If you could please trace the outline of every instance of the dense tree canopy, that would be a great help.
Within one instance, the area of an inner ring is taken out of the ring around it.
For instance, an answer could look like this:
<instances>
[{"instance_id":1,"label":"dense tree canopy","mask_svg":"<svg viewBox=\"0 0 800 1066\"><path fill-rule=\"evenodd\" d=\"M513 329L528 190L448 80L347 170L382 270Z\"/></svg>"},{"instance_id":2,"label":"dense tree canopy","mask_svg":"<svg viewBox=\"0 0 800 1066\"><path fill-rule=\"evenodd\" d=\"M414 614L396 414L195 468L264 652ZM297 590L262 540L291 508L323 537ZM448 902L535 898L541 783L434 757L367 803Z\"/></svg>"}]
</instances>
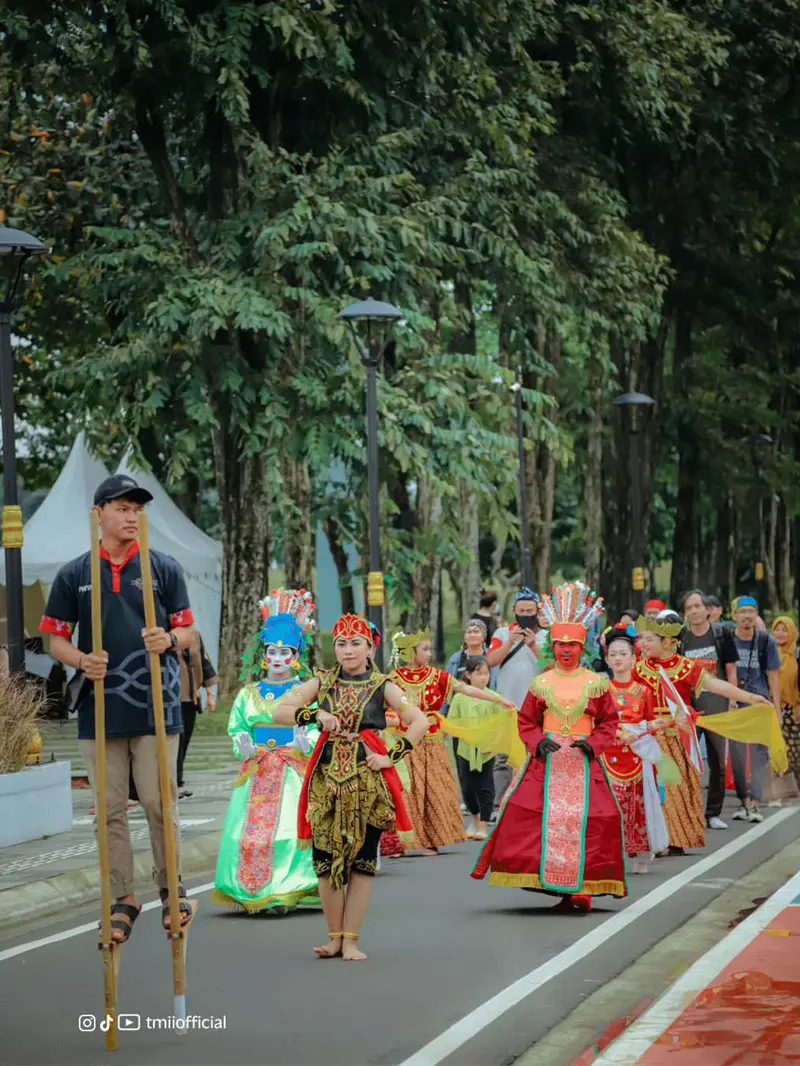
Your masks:
<instances>
[{"instance_id":1,"label":"dense tree canopy","mask_svg":"<svg viewBox=\"0 0 800 1066\"><path fill-rule=\"evenodd\" d=\"M0 58L0 178L4 219L47 240L54 254L35 271L18 324L20 411L37 442L22 470L28 486L44 488L75 427L85 427L102 453L133 445L200 521L223 538L226 564L224 666L231 675L272 555L284 558L289 580L313 585L313 529L320 522L344 571L343 544L366 542L363 368L337 314L349 301L371 295L393 301L408 315L386 353L380 389L384 533L394 609L427 621L435 615L441 569L448 570L469 611L481 579L515 580L519 571L513 383L519 373L524 390L531 531L537 582L586 570L618 608L629 598L630 486L624 458L630 424L610 406L616 392L639 389L658 401L641 426L650 569L672 558L672 595L700 580L728 594L755 579L755 556L764 558L772 604L789 599L797 514L797 316L798 6L797 2L471 2L184 0L111 0L95 3L0 0L5 47ZM767 432L770 445L741 443Z\"/></svg>"}]
</instances>

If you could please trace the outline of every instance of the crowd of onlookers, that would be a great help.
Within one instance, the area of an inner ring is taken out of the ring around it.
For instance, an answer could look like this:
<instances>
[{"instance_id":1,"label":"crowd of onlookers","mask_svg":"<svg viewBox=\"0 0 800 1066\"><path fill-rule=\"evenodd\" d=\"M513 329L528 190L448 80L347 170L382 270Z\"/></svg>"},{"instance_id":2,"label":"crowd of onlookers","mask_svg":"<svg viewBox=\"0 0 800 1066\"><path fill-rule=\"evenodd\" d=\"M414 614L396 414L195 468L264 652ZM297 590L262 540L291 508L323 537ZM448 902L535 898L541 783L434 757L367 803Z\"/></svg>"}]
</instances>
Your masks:
<instances>
[{"instance_id":1,"label":"crowd of onlookers","mask_svg":"<svg viewBox=\"0 0 800 1066\"><path fill-rule=\"evenodd\" d=\"M759 804L778 805L785 799L797 795L800 778L800 692L798 688L798 628L789 616L776 617L769 631L755 598L743 595L732 601L730 617L725 619L721 599L695 588L684 596L679 611L671 611L663 600L651 599L644 606L645 617L683 625L677 652L701 663L708 673L768 699L777 707L789 753L791 771L780 779L770 772L767 749L760 745L729 742L717 734L702 730L702 716L698 722L708 774L706 821L711 829L727 829L721 815L727 786L734 788L741 804L733 819L760 820ZM482 589L479 607L465 627L462 647L450 658L446 670L456 678L468 680L476 669L490 668L489 686L520 708L534 678L546 667L542 654L546 641L548 623L541 609L541 597L526 587L515 597L513 621L504 622L498 614L498 595L494 589ZM604 658L605 638L614 626L635 628L640 612L626 607L613 624L595 634L599 654L592 667L600 672L608 669ZM694 710L701 716L724 712L731 708L726 698L705 692L695 697ZM510 784L512 772L504 756L497 756L493 767L495 806Z\"/></svg>"}]
</instances>

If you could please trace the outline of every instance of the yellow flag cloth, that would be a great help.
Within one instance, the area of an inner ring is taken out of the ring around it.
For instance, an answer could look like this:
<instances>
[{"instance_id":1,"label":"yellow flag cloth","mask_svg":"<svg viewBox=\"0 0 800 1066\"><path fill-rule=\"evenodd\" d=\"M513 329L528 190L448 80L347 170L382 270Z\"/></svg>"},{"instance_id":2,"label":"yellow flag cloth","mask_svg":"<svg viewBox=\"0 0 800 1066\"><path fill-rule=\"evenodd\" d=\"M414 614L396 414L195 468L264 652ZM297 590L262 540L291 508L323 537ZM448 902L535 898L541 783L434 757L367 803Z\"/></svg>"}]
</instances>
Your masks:
<instances>
[{"instance_id":1,"label":"yellow flag cloth","mask_svg":"<svg viewBox=\"0 0 800 1066\"><path fill-rule=\"evenodd\" d=\"M437 716L442 731L470 745L479 750L508 756L509 765L516 770L527 758L527 753L517 728L517 712L508 708L498 708L478 719L466 718L458 720Z\"/></svg>"},{"instance_id":2,"label":"yellow flag cloth","mask_svg":"<svg viewBox=\"0 0 800 1066\"><path fill-rule=\"evenodd\" d=\"M713 715L700 715L697 721L698 726L734 741L763 744L769 748L772 768L777 774L785 774L789 769L788 752L776 711L772 706L761 704Z\"/></svg>"}]
</instances>

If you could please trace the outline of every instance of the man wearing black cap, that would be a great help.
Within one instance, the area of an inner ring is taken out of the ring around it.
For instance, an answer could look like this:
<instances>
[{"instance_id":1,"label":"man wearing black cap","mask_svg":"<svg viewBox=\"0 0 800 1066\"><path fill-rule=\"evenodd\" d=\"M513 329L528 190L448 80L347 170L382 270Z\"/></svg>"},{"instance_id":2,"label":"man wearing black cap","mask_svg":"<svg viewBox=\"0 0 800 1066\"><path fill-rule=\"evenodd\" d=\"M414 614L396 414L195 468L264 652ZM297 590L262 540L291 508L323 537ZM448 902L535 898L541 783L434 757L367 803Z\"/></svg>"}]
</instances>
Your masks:
<instances>
[{"instance_id":1,"label":"man wearing black cap","mask_svg":"<svg viewBox=\"0 0 800 1066\"><path fill-rule=\"evenodd\" d=\"M148 823L157 881L163 905L162 921L168 924L167 882L161 797L159 787L149 653L161 655L166 725L171 766L172 794L176 841L179 829L177 817L177 759L181 722L179 653L192 643L194 622L181 565L165 554L151 551L157 626L147 630L145 623L138 531L139 514L153 496L126 474L107 478L97 489L93 501L100 515L103 636L103 656L92 655L91 594L91 552L67 563L55 577L40 629L51 636L51 654L55 659L76 669L78 736L91 783L95 784L94 680L106 679L107 791L111 889L115 902L112 911L112 936L119 942L125 942L141 909L134 895L134 863L126 812L131 770ZM192 915L187 900L180 901L183 921ZM78 626L77 647L72 644L73 629Z\"/></svg>"}]
</instances>

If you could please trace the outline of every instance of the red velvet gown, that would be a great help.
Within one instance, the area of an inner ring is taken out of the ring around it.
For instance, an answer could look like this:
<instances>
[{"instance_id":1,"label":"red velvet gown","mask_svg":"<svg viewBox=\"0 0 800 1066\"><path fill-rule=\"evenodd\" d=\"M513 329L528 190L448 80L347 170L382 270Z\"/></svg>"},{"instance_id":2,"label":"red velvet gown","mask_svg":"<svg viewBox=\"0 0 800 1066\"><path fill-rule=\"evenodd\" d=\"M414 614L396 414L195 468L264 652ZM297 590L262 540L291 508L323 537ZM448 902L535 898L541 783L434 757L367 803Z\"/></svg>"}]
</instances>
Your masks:
<instances>
[{"instance_id":1,"label":"red velvet gown","mask_svg":"<svg viewBox=\"0 0 800 1066\"><path fill-rule=\"evenodd\" d=\"M497 823L471 874L479 880L490 872L490 884L538 890L551 895L616 896L627 895L622 816L599 757L615 745L619 721L618 710L608 691L610 680L583 669L567 673L554 669L535 679L518 716L519 732L529 755L511 787ZM535 756L539 743L547 734L562 746L560 751L543 758ZM587 739L595 754L593 760L572 745L577 738Z\"/></svg>"}]
</instances>

